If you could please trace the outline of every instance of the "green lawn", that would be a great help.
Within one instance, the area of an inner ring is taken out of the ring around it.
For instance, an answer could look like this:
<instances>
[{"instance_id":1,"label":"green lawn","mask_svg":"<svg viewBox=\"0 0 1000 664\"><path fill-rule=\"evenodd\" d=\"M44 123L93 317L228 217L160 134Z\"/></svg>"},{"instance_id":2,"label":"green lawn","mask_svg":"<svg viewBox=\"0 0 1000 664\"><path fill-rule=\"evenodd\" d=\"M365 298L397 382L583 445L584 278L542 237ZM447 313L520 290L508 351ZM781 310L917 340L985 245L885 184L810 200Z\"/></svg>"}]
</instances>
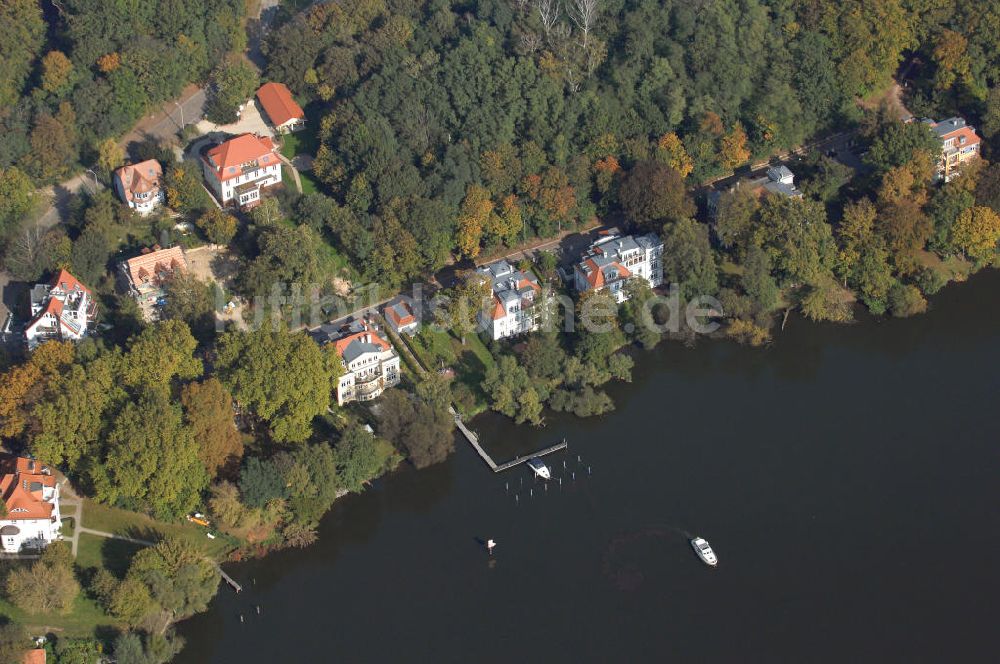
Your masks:
<instances>
[{"instance_id":1,"label":"green lawn","mask_svg":"<svg viewBox=\"0 0 1000 664\"><path fill-rule=\"evenodd\" d=\"M495 364L495 360L479 336L475 334L467 334L464 346L459 339L444 331L434 330L429 326L423 326L416 336L412 338L411 347L424 365L431 371L435 371L443 365L455 369L455 379L469 387L476 399L476 406L472 413L465 413L469 416L484 411L488 404L480 386L487 369Z\"/></svg>"},{"instance_id":2,"label":"green lawn","mask_svg":"<svg viewBox=\"0 0 1000 664\"><path fill-rule=\"evenodd\" d=\"M302 188L302 193L305 194L317 193L320 189L320 182L314 177L310 171L299 171Z\"/></svg>"},{"instance_id":3,"label":"green lawn","mask_svg":"<svg viewBox=\"0 0 1000 664\"><path fill-rule=\"evenodd\" d=\"M76 563L79 568L104 567L120 578L125 575L135 554L144 547L142 545L122 540L111 539L85 533L81 533L79 542Z\"/></svg>"},{"instance_id":4,"label":"green lawn","mask_svg":"<svg viewBox=\"0 0 1000 664\"><path fill-rule=\"evenodd\" d=\"M0 597L0 616L27 627L31 633L53 631L59 636L76 637L93 637L97 627L117 625L115 619L105 614L100 605L81 592L75 601L72 610L65 615L55 614L41 614L25 612Z\"/></svg>"},{"instance_id":5,"label":"green lawn","mask_svg":"<svg viewBox=\"0 0 1000 664\"><path fill-rule=\"evenodd\" d=\"M315 133L308 123L305 128L297 132L282 135L281 139L282 143L281 154L290 160L299 154L303 154L315 157L318 150L319 146Z\"/></svg>"},{"instance_id":6,"label":"green lawn","mask_svg":"<svg viewBox=\"0 0 1000 664\"><path fill-rule=\"evenodd\" d=\"M166 537L176 537L188 540L207 555L216 560L222 559L236 546L236 542L227 536L216 532L216 539L209 539L206 534L209 529L186 522L169 523L155 520L144 515L99 504L85 500L83 526L88 528L155 542Z\"/></svg>"}]
</instances>

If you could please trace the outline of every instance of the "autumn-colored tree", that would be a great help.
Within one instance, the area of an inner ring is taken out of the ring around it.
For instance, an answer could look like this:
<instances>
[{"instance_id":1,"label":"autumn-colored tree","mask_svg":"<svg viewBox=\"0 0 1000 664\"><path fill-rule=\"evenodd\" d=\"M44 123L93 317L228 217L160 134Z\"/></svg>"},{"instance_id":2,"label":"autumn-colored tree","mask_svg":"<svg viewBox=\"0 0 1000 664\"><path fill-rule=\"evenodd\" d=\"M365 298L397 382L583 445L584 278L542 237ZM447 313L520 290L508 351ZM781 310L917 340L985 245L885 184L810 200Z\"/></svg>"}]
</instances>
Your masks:
<instances>
[{"instance_id":1,"label":"autumn-colored tree","mask_svg":"<svg viewBox=\"0 0 1000 664\"><path fill-rule=\"evenodd\" d=\"M31 151L29 165L32 172L36 177L49 181L60 179L67 174L70 166L76 158L76 151L73 132L55 117L45 114L38 118L30 136Z\"/></svg>"},{"instance_id":2,"label":"autumn-colored tree","mask_svg":"<svg viewBox=\"0 0 1000 664\"><path fill-rule=\"evenodd\" d=\"M986 260L995 254L1000 236L1000 216L991 207L975 206L964 210L955 221L952 227L952 244L971 258L978 260Z\"/></svg>"},{"instance_id":3,"label":"autumn-colored tree","mask_svg":"<svg viewBox=\"0 0 1000 664\"><path fill-rule=\"evenodd\" d=\"M530 199L538 204L546 216L557 223L561 230L562 224L570 222L576 207L575 189L570 185L567 174L560 168L550 166L540 175L536 174L526 177L522 182L522 187Z\"/></svg>"},{"instance_id":4,"label":"autumn-colored tree","mask_svg":"<svg viewBox=\"0 0 1000 664\"><path fill-rule=\"evenodd\" d=\"M121 65L121 58L118 52L113 52L104 55L97 59L97 64L98 68L102 73L109 74L118 69Z\"/></svg>"},{"instance_id":5,"label":"autumn-colored tree","mask_svg":"<svg viewBox=\"0 0 1000 664\"><path fill-rule=\"evenodd\" d=\"M868 198L863 198L858 201L849 203L845 206L842 219L837 231L837 238L839 242L838 265L838 271L843 275L850 274L857 263L865 246L870 244L874 239L874 231L877 214L876 208Z\"/></svg>"},{"instance_id":6,"label":"autumn-colored tree","mask_svg":"<svg viewBox=\"0 0 1000 664\"><path fill-rule=\"evenodd\" d=\"M607 194L611 189L614 181L617 174L621 172L621 166L617 158L609 155L595 162L593 168L596 187L601 194Z\"/></svg>"},{"instance_id":7,"label":"autumn-colored tree","mask_svg":"<svg viewBox=\"0 0 1000 664\"><path fill-rule=\"evenodd\" d=\"M489 219L491 223L486 229L489 234L495 237L508 246L513 246L524 227L521 210L515 194L509 194L502 199L498 214L490 215Z\"/></svg>"},{"instance_id":8,"label":"autumn-colored tree","mask_svg":"<svg viewBox=\"0 0 1000 664\"><path fill-rule=\"evenodd\" d=\"M235 217L212 205L196 221L196 225L205 235L208 240L215 244L228 244L235 236L237 229L237 221Z\"/></svg>"},{"instance_id":9,"label":"autumn-colored tree","mask_svg":"<svg viewBox=\"0 0 1000 664\"><path fill-rule=\"evenodd\" d=\"M676 221L694 216L695 207L688 193L682 176L677 170L658 162L647 161L636 164L623 181L619 193L620 202L627 216L633 223L650 230L660 230L664 223Z\"/></svg>"},{"instance_id":10,"label":"autumn-colored tree","mask_svg":"<svg viewBox=\"0 0 1000 664\"><path fill-rule=\"evenodd\" d=\"M197 344L187 324L180 320L164 320L144 329L140 334L129 341L129 349L124 358L122 370L122 378L125 384L132 387L165 386L175 378L188 379L200 376L203 370L202 361L194 356Z\"/></svg>"},{"instance_id":11,"label":"autumn-colored tree","mask_svg":"<svg viewBox=\"0 0 1000 664\"><path fill-rule=\"evenodd\" d=\"M916 203L910 200L902 199L880 210L877 222L877 228L892 255L894 263L901 272L908 273L916 268L915 258L918 251L922 249L933 232L933 224Z\"/></svg>"},{"instance_id":12,"label":"autumn-colored tree","mask_svg":"<svg viewBox=\"0 0 1000 664\"><path fill-rule=\"evenodd\" d=\"M682 142L675 132L669 132L660 137L657 145L656 158L666 164L680 173L683 177L687 177L695 167L693 161L686 151Z\"/></svg>"},{"instance_id":13,"label":"autumn-colored tree","mask_svg":"<svg viewBox=\"0 0 1000 664\"><path fill-rule=\"evenodd\" d=\"M730 132L721 138L719 142L720 161L724 168L734 168L739 165L744 163L751 157L750 152L747 146L747 137L742 125L737 124Z\"/></svg>"},{"instance_id":14,"label":"autumn-colored tree","mask_svg":"<svg viewBox=\"0 0 1000 664\"><path fill-rule=\"evenodd\" d=\"M485 228L490 224L490 216L494 214L494 205L487 190L479 185L471 184L468 188L459 213L456 243L460 254L464 257L475 258L480 253L480 245Z\"/></svg>"},{"instance_id":15,"label":"autumn-colored tree","mask_svg":"<svg viewBox=\"0 0 1000 664\"><path fill-rule=\"evenodd\" d=\"M217 378L213 377L201 382L192 382L183 387L180 397L186 422L191 429L199 447L199 456L210 477L214 479L225 467L236 467L243 454L243 442L234 422L234 413L232 396Z\"/></svg>"},{"instance_id":16,"label":"autumn-colored tree","mask_svg":"<svg viewBox=\"0 0 1000 664\"><path fill-rule=\"evenodd\" d=\"M480 165L483 178L493 195L499 196L511 191L522 177L522 168L520 159L515 148L507 142L493 150L484 152L480 159Z\"/></svg>"},{"instance_id":17,"label":"autumn-colored tree","mask_svg":"<svg viewBox=\"0 0 1000 664\"><path fill-rule=\"evenodd\" d=\"M43 90L50 93L57 94L64 90L70 82L73 70L73 64L66 55L60 51L51 51L42 58L42 76L41 85Z\"/></svg>"},{"instance_id":18,"label":"autumn-colored tree","mask_svg":"<svg viewBox=\"0 0 1000 664\"><path fill-rule=\"evenodd\" d=\"M98 147L98 164L100 169L109 176L116 169L124 163L125 155L125 151L114 138L108 138L100 143Z\"/></svg>"},{"instance_id":19,"label":"autumn-colored tree","mask_svg":"<svg viewBox=\"0 0 1000 664\"><path fill-rule=\"evenodd\" d=\"M37 390L41 376L41 370L33 363L29 362L11 368L0 376L0 438L12 438L18 436L24 429L26 422L26 415L22 409L27 396L33 389Z\"/></svg>"},{"instance_id":20,"label":"autumn-colored tree","mask_svg":"<svg viewBox=\"0 0 1000 664\"><path fill-rule=\"evenodd\" d=\"M970 75L971 60L967 54L968 40L962 34L949 29L943 29L936 38L932 55L937 67L935 75L935 87L940 90L950 89L957 80L967 80Z\"/></svg>"},{"instance_id":21,"label":"autumn-colored tree","mask_svg":"<svg viewBox=\"0 0 1000 664\"><path fill-rule=\"evenodd\" d=\"M724 133L724 126L721 117L716 113L708 110L703 116L700 122L699 128L701 132L719 137Z\"/></svg>"}]
</instances>

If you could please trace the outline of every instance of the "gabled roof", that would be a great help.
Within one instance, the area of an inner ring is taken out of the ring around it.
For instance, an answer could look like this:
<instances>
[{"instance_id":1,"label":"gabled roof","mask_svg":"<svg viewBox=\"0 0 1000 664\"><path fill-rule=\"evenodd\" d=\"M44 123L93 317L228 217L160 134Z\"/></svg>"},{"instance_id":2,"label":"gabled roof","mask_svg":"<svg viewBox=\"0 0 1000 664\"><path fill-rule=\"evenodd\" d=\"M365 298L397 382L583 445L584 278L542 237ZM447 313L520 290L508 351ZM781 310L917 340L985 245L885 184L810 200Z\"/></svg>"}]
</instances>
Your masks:
<instances>
[{"instance_id":1,"label":"gabled roof","mask_svg":"<svg viewBox=\"0 0 1000 664\"><path fill-rule=\"evenodd\" d=\"M126 261L128 274L133 284L138 284L155 278L165 272L171 272L176 269L184 270L187 266L182 250L178 245L167 249L160 249L156 246L153 250L145 249L142 254Z\"/></svg>"},{"instance_id":2,"label":"gabled roof","mask_svg":"<svg viewBox=\"0 0 1000 664\"><path fill-rule=\"evenodd\" d=\"M43 489L48 488L55 488L56 480L46 466L32 459L4 455L0 464L3 473L0 477L0 494L5 504L7 515L3 520L22 520L47 519L51 517L54 506L43 498Z\"/></svg>"},{"instance_id":3,"label":"gabled roof","mask_svg":"<svg viewBox=\"0 0 1000 664\"><path fill-rule=\"evenodd\" d=\"M281 126L292 120L304 120L304 113L300 106L295 102L289 90L284 84L276 82L270 82L265 84L257 91L256 96L268 117L275 126Z\"/></svg>"},{"instance_id":4,"label":"gabled roof","mask_svg":"<svg viewBox=\"0 0 1000 664\"><path fill-rule=\"evenodd\" d=\"M416 322L416 319L411 306L406 300L401 300L385 307L384 314L398 327L409 325Z\"/></svg>"},{"instance_id":5,"label":"gabled roof","mask_svg":"<svg viewBox=\"0 0 1000 664\"><path fill-rule=\"evenodd\" d=\"M243 165L252 162L257 162L262 166L270 166L279 161L274 152L274 145L270 137L261 137L250 133L246 133L224 142L208 151L205 155L205 159L209 166L213 169L220 180L224 180L239 176Z\"/></svg>"},{"instance_id":6,"label":"gabled roof","mask_svg":"<svg viewBox=\"0 0 1000 664\"><path fill-rule=\"evenodd\" d=\"M61 269L54 278L51 283L52 290L59 290L65 293L69 293L73 291L77 290L91 294L90 290L65 269Z\"/></svg>"},{"instance_id":7,"label":"gabled roof","mask_svg":"<svg viewBox=\"0 0 1000 664\"><path fill-rule=\"evenodd\" d=\"M151 159L136 164L123 166L115 171L115 176L121 181L124 194L127 200L131 201L134 194L147 192L159 189L162 178L162 168L158 161Z\"/></svg>"}]
</instances>

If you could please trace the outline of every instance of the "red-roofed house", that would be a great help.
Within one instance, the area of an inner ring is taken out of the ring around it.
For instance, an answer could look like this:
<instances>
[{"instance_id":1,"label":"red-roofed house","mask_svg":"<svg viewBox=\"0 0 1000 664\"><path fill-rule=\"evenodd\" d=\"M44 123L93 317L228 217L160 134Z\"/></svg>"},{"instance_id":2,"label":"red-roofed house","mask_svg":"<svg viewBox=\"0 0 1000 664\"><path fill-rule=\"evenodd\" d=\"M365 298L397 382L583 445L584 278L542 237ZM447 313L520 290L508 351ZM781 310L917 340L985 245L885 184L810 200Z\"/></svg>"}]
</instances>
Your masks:
<instances>
[{"instance_id":1,"label":"red-roofed house","mask_svg":"<svg viewBox=\"0 0 1000 664\"><path fill-rule=\"evenodd\" d=\"M162 168L158 161L151 159L136 164L123 166L115 171L113 180L114 188L119 197L131 208L144 215L149 213L165 201L165 193L162 187Z\"/></svg>"},{"instance_id":2,"label":"red-roofed house","mask_svg":"<svg viewBox=\"0 0 1000 664\"><path fill-rule=\"evenodd\" d=\"M963 165L974 159L978 158L980 154L980 139L973 127L967 124L963 118L954 117L938 122L929 119L924 121L942 142L942 149L936 169L936 178L948 182L958 176Z\"/></svg>"},{"instance_id":3,"label":"red-roofed house","mask_svg":"<svg viewBox=\"0 0 1000 664\"><path fill-rule=\"evenodd\" d=\"M248 208L259 204L262 189L279 184L282 178L280 161L270 138L247 133L226 141L208 150L202 157L204 175L209 186L221 203L226 204L233 200L241 207Z\"/></svg>"},{"instance_id":4,"label":"red-roofed house","mask_svg":"<svg viewBox=\"0 0 1000 664\"><path fill-rule=\"evenodd\" d=\"M303 128L305 123L305 116L303 110L294 100L289 90L283 83L270 82L263 85L256 93L256 97L265 113L277 132L285 133Z\"/></svg>"},{"instance_id":5,"label":"red-roofed house","mask_svg":"<svg viewBox=\"0 0 1000 664\"><path fill-rule=\"evenodd\" d=\"M415 334L419 326L419 322L415 313L413 304L411 299L405 296L401 296L386 304L383 310L383 314L388 325L398 334L406 333Z\"/></svg>"},{"instance_id":6,"label":"red-roofed house","mask_svg":"<svg viewBox=\"0 0 1000 664\"><path fill-rule=\"evenodd\" d=\"M89 324L93 322L96 316L96 303L90 290L66 270L60 270L50 283L34 285L30 293L31 319L25 329L25 338L29 349L33 349L43 342L51 339L66 340L78 340L86 336Z\"/></svg>"},{"instance_id":7,"label":"red-roofed house","mask_svg":"<svg viewBox=\"0 0 1000 664\"><path fill-rule=\"evenodd\" d=\"M338 380L336 395L338 406L353 401L366 401L378 398L386 388L399 384L400 358L389 342L380 335L378 327L365 320L356 320L343 327L321 326L313 335L322 343L333 344L335 351L342 361L345 370Z\"/></svg>"},{"instance_id":8,"label":"red-roofed house","mask_svg":"<svg viewBox=\"0 0 1000 664\"><path fill-rule=\"evenodd\" d=\"M0 454L0 495L4 503L6 513L0 519L0 545L5 553L17 553L23 548L40 549L59 539L62 522L59 506L60 487L50 468L34 459Z\"/></svg>"},{"instance_id":9,"label":"red-roofed house","mask_svg":"<svg viewBox=\"0 0 1000 664\"><path fill-rule=\"evenodd\" d=\"M662 264L663 242L656 234L620 237L615 230L600 238L594 243L576 266L574 274L575 287L581 293L593 290L608 289L619 304L628 298L628 292L625 286L631 278L643 278L653 289L662 283Z\"/></svg>"},{"instance_id":10,"label":"red-roofed house","mask_svg":"<svg viewBox=\"0 0 1000 664\"><path fill-rule=\"evenodd\" d=\"M165 295L165 286L167 279L179 270L183 271L188 268L183 251L178 245L164 250L157 246L143 249L140 255L123 262L121 266L131 294L136 298L147 320L156 319L157 305Z\"/></svg>"}]
</instances>

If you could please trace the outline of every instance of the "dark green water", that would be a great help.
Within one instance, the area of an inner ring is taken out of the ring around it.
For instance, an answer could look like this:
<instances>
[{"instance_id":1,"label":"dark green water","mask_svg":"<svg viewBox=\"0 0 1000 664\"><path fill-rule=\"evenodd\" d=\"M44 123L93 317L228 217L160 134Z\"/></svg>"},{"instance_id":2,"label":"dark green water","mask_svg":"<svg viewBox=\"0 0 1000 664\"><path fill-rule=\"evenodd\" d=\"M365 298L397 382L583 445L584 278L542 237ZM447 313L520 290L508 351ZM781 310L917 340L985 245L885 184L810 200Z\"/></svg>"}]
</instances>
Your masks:
<instances>
[{"instance_id":1,"label":"dark green water","mask_svg":"<svg viewBox=\"0 0 1000 664\"><path fill-rule=\"evenodd\" d=\"M230 568L246 588L240 596L222 588L210 611L181 625L188 644L179 662L846 662L989 661L996 657L1000 536L999 432L1000 273L991 272L938 294L928 315L904 321L867 321L848 327L815 325L793 318L775 346L759 352L711 341L692 349L666 347L638 356L634 383L613 389L619 409L598 421L550 417L545 429L516 428L491 416L475 422L499 460L568 437L571 452L549 458L563 484L550 483L547 493L523 467L495 477L464 442L448 462L423 472L400 471L363 495L344 498L323 523L318 545ZM709 538L721 560L715 571L702 566L686 543L688 533ZM494 537L499 543L492 566L475 538Z\"/></svg>"}]
</instances>

